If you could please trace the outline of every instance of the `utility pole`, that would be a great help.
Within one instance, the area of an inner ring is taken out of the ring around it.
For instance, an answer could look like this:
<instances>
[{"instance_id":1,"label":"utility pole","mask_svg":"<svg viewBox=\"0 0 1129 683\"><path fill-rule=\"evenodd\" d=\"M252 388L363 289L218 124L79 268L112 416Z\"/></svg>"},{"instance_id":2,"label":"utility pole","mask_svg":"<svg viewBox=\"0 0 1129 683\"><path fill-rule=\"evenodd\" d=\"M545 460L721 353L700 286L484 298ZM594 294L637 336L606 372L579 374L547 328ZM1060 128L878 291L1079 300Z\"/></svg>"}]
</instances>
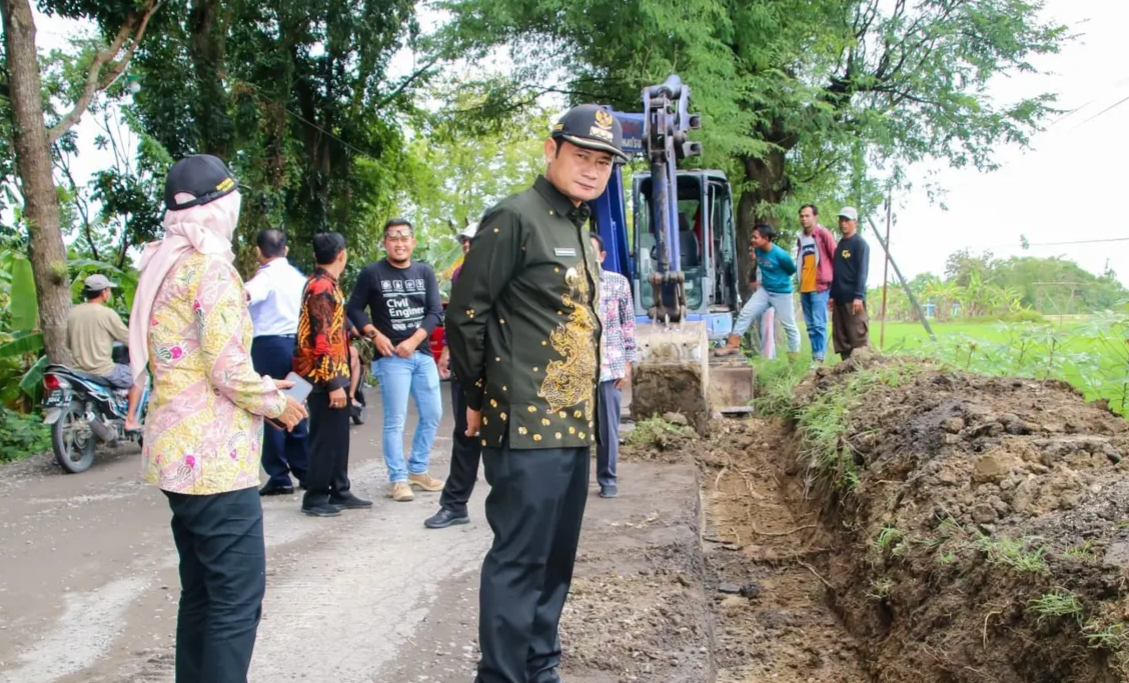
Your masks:
<instances>
[{"instance_id":1,"label":"utility pole","mask_svg":"<svg viewBox=\"0 0 1129 683\"><path fill-rule=\"evenodd\" d=\"M890 260L889 251L884 249L886 256L884 260L884 272L882 292L882 299L880 319L880 349L884 351L884 342L887 307L888 271ZM892 189L888 191L886 203L886 226L885 245L890 245L890 236L892 217Z\"/></svg>"},{"instance_id":2,"label":"utility pole","mask_svg":"<svg viewBox=\"0 0 1129 683\"><path fill-rule=\"evenodd\" d=\"M867 221L874 233L877 239L886 253L888 260L915 310L924 328L934 342L936 341L936 337L908 282L904 277L893 258L889 248L888 242L885 242L871 219L868 216Z\"/></svg>"}]
</instances>

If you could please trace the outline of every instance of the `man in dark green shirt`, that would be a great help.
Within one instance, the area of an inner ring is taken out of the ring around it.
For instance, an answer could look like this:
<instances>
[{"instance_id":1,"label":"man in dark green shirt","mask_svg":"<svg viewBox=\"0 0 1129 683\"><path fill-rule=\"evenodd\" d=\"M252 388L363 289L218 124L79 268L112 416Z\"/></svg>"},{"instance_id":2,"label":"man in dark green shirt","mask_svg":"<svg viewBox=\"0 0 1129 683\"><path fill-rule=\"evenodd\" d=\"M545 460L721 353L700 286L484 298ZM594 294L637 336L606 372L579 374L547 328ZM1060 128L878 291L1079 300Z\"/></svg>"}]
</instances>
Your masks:
<instances>
[{"instance_id":1,"label":"man in dark green shirt","mask_svg":"<svg viewBox=\"0 0 1129 683\"><path fill-rule=\"evenodd\" d=\"M495 538L484 561L481 578L479 641L482 654L476 683L559 683L557 668L560 660L559 619L569 589L588 489L590 448L598 432L596 390L600 366L599 271L597 258L588 236L589 202L603 194L617 159L624 159L621 127L609 112L590 104L567 111L544 144L547 170L530 189L506 199L484 214L447 308L446 325L452 366L467 396L467 434L479 436L489 492L485 513Z\"/></svg>"}]
</instances>

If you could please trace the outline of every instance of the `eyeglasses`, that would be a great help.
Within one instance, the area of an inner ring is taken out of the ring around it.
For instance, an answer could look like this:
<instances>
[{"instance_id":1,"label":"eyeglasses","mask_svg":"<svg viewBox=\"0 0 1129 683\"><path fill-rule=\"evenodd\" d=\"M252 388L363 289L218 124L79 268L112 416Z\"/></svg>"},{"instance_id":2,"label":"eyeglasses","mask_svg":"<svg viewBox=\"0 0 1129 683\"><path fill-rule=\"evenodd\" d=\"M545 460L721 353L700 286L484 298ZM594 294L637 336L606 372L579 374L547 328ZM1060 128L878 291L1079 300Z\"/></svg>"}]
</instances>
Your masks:
<instances>
[{"instance_id":1,"label":"eyeglasses","mask_svg":"<svg viewBox=\"0 0 1129 683\"><path fill-rule=\"evenodd\" d=\"M409 231L398 231L385 234L385 239L393 242L410 241L412 238L412 233Z\"/></svg>"}]
</instances>

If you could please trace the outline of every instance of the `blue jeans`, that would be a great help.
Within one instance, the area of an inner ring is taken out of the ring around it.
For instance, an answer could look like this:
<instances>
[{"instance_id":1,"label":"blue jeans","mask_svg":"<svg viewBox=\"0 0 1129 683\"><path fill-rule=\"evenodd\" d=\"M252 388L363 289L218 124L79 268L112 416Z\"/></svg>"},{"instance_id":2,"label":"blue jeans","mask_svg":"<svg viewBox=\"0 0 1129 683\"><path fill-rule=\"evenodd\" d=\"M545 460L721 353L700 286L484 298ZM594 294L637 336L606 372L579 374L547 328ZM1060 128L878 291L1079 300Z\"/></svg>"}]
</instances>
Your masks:
<instances>
[{"instance_id":1,"label":"blue jeans","mask_svg":"<svg viewBox=\"0 0 1129 683\"><path fill-rule=\"evenodd\" d=\"M383 450L390 483L406 482L409 474L422 474L428 471L429 457L442 414L442 403L437 365L431 354L418 351L407 360L396 356L378 358L373 365L373 372L380 385L383 407ZM412 442L410 458L405 469L403 436L407 415L409 395L415 400L419 418Z\"/></svg>"},{"instance_id":2,"label":"blue jeans","mask_svg":"<svg viewBox=\"0 0 1129 683\"><path fill-rule=\"evenodd\" d=\"M801 341L799 331L794 319L792 293L771 293L762 286L753 295L743 307L738 316L732 333L742 337L754 321L758 321L770 307L774 310L776 315L785 331L787 339L788 351L792 353L800 351Z\"/></svg>"},{"instance_id":3,"label":"blue jeans","mask_svg":"<svg viewBox=\"0 0 1129 683\"><path fill-rule=\"evenodd\" d=\"M812 348L813 359L820 361L824 360L827 346L827 320L830 290L825 290L821 292L801 293L801 305L807 331Z\"/></svg>"}]
</instances>

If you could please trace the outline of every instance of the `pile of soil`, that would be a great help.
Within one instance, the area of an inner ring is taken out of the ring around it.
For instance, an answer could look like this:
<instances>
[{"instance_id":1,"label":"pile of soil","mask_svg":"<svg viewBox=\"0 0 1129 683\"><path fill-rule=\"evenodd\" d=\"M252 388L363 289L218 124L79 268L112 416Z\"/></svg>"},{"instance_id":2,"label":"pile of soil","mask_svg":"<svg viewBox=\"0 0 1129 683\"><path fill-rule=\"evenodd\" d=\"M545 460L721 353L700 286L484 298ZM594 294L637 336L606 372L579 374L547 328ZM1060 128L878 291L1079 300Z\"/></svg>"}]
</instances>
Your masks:
<instances>
[{"instance_id":1,"label":"pile of soil","mask_svg":"<svg viewBox=\"0 0 1129 683\"><path fill-rule=\"evenodd\" d=\"M856 470L850 487L832 488L816 473L795 466L794 480L806 483L808 499L822 504L822 524L835 535L836 551L828 555L827 577L836 609L865 652L863 659L874 681L970 682L1082 681L1100 683L1129 680L1129 477L1121 456L1129 455L1129 423L1098 404L1087 404L1079 392L1060 382L987 378L867 354L833 368L822 368L796 391L800 411L840 391L867 372L883 376L850 404L838 444Z\"/></svg>"}]
</instances>

